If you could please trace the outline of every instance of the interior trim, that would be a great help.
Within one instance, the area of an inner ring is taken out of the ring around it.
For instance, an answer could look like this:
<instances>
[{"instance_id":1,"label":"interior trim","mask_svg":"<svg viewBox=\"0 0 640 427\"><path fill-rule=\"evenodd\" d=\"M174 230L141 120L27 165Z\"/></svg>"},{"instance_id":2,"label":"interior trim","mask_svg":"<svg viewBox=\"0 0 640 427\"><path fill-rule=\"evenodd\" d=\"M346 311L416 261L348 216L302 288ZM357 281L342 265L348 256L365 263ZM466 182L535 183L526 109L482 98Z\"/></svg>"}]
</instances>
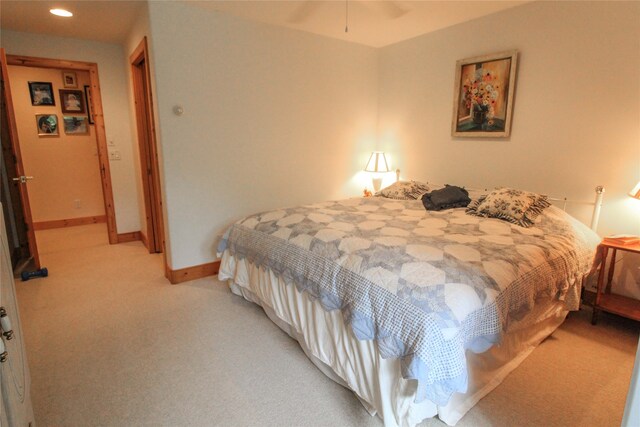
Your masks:
<instances>
[{"instance_id":1,"label":"interior trim","mask_svg":"<svg viewBox=\"0 0 640 427\"><path fill-rule=\"evenodd\" d=\"M107 215L100 215L96 216L81 217L65 219L45 221L33 222L33 226L34 230L42 230L60 228L84 225L102 223L107 223Z\"/></svg>"},{"instance_id":2,"label":"interior trim","mask_svg":"<svg viewBox=\"0 0 640 427\"><path fill-rule=\"evenodd\" d=\"M221 260L218 260L213 262L180 269L175 270L171 270L167 264L165 267L165 276L169 279L170 283L175 284L197 279L218 274Z\"/></svg>"},{"instance_id":3,"label":"interior trim","mask_svg":"<svg viewBox=\"0 0 640 427\"><path fill-rule=\"evenodd\" d=\"M149 248L148 244L148 240L147 240L146 236L142 230L138 232L140 237L139 239L147 249Z\"/></svg>"},{"instance_id":4,"label":"interior trim","mask_svg":"<svg viewBox=\"0 0 640 427\"><path fill-rule=\"evenodd\" d=\"M133 232L121 233L117 234L117 243L124 243L136 241L140 241L141 239L140 231L135 231Z\"/></svg>"},{"instance_id":5,"label":"interior trim","mask_svg":"<svg viewBox=\"0 0 640 427\"><path fill-rule=\"evenodd\" d=\"M146 219L145 244L150 253L165 252L162 204L162 197L157 144L155 132L154 112L153 103L149 57L147 38L143 36L142 40L130 56L132 85L135 102L135 114L138 142L141 178Z\"/></svg>"}]
</instances>

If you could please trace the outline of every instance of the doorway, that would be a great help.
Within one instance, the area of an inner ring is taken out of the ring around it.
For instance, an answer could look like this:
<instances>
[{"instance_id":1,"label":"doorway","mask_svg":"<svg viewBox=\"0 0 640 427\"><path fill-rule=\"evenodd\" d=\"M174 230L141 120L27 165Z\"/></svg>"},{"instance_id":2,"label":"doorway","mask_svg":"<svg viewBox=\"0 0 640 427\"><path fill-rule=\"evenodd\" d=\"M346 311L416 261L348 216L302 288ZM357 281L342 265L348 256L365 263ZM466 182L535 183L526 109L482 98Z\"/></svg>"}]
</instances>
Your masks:
<instances>
[{"instance_id":1,"label":"doorway","mask_svg":"<svg viewBox=\"0 0 640 427\"><path fill-rule=\"evenodd\" d=\"M161 192L155 131L153 105L147 41L145 36L130 57L139 148L142 185L144 199L146 226L142 227L146 231L140 235L143 241L150 253L164 253L164 241Z\"/></svg>"},{"instance_id":2,"label":"doorway","mask_svg":"<svg viewBox=\"0 0 640 427\"><path fill-rule=\"evenodd\" d=\"M92 119L94 125L99 171L98 171L107 226L109 240L110 244L118 243L118 238L115 220L115 213L107 148L100 87L98 73L97 64L93 63L74 61L40 58L12 55L6 55L6 64L13 66L30 67L48 69L66 70L72 72L88 72L89 79L87 99L87 120ZM20 157L17 162L21 171L23 167ZM28 197L22 197L23 204L28 204ZM28 219L32 222L31 213ZM59 126L63 126L62 120ZM58 99L61 104L62 99Z\"/></svg>"}]
</instances>

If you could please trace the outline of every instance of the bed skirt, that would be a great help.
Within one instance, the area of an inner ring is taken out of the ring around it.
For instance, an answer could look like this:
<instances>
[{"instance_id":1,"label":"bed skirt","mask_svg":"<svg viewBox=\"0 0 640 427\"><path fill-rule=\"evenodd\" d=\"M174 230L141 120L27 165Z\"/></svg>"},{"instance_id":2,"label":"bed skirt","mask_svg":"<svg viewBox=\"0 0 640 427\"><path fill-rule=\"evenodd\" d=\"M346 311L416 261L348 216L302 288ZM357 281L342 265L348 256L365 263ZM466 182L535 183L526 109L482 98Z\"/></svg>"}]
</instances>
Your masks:
<instances>
[{"instance_id":1,"label":"bed skirt","mask_svg":"<svg viewBox=\"0 0 640 427\"><path fill-rule=\"evenodd\" d=\"M232 292L263 307L269 318L298 342L311 361L328 377L353 391L368 412L381 418L386 426L414 426L427 418L436 416L449 425L455 425L478 401L501 383L507 375L519 365L543 339L550 335L564 320L567 314L562 302L550 301L536 303L533 310L522 319L511 324L510 329L503 335L501 343L478 355L468 350L466 355L469 371L469 383L466 394L455 393L446 406L440 406L428 400L415 404L416 381L402 378L399 359L383 359L375 341L359 341L350 328L345 327L340 310L326 311L319 302L303 292L299 292L294 283L288 283L268 269L258 267L243 259L237 259L224 251L219 276L219 280L228 280Z\"/></svg>"}]
</instances>

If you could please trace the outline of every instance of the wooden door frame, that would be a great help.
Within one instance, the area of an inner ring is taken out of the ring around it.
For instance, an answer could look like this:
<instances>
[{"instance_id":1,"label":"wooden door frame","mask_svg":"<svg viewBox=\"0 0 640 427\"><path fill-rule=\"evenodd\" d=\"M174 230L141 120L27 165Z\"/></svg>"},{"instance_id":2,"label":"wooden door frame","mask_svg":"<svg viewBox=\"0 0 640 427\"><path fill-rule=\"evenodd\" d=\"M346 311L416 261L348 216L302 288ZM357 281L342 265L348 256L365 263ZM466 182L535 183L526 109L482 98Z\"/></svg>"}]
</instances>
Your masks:
<instances>
[{"instance_id":1,"label":"wooden door frame","mask_svg":"<svg viewBox=\"0 0 640 427\"><path fill-rule=\"evenodd\" d=\"M165 252L164 227L162 205L162 197L154 114L147 38L145 36L131 54L129 60L131 68L131 72L139 150L141 174L146 218L146 235L143 240L150 253ZM139 67L143 62L145 67ZM146 161L150 159L150 165Z\"/></svg>"},{"instance_id":2,"label":"wooden door frame","mask_svg":"<svg viewBox=\"0 0 640 427\"><path fill-rule=\"evenodd\" d=\"M96 63L33 57L14 55L6 55L8 65L44 68L65 69L84 71L88 71L90 76L91 97L93 105L90 106L94 121L98 151L98 157L105 210L107 221L109 243L114 244L118 243L117 227L116 226L114 203L107 144L97 64ZM20 168L22 168L22 164L20 160ZM22 174L25 172L21 169Z\"/></svg>"},{"instance_id":3,"label":"wooden door frame","mask_svg":"<svg viewBox=\"0 0 640 427\"><path fill-rule=\"evenodd\" d=\"M0 56L1 60L2 74L5 78L3 92L6 99L6 111L7 117L9 138L12 149L17 176L25 176L23 165L14 110L13 105L11 90L9 82L8 66L9 60L4 48L0 48ZM38 269L41 267L31 212L27 186L26 184L19 184L19 188L23 214L27 230L27 237L30 255L33 259L35 268Z\"/></svg>"}]
</instances>

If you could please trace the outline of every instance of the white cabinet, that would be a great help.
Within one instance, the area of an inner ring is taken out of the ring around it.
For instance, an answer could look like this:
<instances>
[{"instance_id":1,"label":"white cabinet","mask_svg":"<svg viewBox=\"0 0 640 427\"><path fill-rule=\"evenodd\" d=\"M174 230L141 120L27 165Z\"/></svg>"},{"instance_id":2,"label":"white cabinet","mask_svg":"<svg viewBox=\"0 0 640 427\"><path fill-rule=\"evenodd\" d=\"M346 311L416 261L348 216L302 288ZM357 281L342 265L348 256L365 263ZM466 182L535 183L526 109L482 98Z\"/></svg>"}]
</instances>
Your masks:
<instances>
[{"instance_id":1,"label":"white cabinet","mask_svg":"<svg viewBox=\"0 0 640 427\"><path fill-rule=\"evenodd\" d=\"M15 286L8 247L6 230L3 215L0 214L0 235L1 239L0 254L0 305L6 313L6 317L2 323L6 329L10 328L13 332L11 339L7 338L8 330L0 329L0 334L6 355L5 361L0 363L0 396L2 405L0 407L0 426L19 427L35 426L30 394L30 380L15 291Z\"/></svg>"}]
</instances>

